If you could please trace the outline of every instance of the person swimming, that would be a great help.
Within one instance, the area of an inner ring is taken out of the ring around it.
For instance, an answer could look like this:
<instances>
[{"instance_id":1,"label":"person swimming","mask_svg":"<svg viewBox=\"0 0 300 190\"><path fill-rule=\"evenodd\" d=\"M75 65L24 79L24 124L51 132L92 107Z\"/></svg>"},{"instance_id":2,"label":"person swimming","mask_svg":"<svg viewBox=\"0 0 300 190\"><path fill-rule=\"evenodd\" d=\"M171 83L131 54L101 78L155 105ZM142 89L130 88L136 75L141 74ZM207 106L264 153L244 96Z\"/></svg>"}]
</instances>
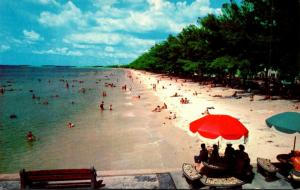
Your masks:
<instances>
[{"instance_id":1,"label":"person swimming","mask_svg":"<svg viewBox=\"0 0 300 190\"><path fill-rule=\"evenodd\" d=\"M26 137L28 141L35 141L36 139L34 135L33 136L32 131L29 131Z\"/></svg>"}]
</instances>

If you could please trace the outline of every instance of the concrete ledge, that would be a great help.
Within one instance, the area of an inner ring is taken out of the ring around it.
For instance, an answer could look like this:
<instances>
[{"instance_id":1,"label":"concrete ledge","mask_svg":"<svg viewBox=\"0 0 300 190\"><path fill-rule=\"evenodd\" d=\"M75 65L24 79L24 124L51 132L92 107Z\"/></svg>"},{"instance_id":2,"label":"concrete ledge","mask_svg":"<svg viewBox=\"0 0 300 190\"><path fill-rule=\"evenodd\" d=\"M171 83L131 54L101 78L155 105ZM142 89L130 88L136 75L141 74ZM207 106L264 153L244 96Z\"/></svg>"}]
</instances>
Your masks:
<instances>
[{"instance_id":1,"label":"concrete ledge","mask_svg":"<svg viewBox=\"0 0 300 190\"><path fill-rule=\"evenodd\" d=\"M180 168L167 168L163 169L147 169L129 170L115 170L101 171L97 171L97 176L101 176L105 177L110 176L122 176L127 175L125 176L132 175L137 175L152 174L167 173L179 171L182 169ZM0 176L1 178L1 174Z\"/></svg>"},{"instance_id":2,"label":"concrete ledge","mask_svg":"<svg viewBox=\"0 0 300 190\"><path fill-rule=\"evenodd\" d=\"M152 174L167 173L179 171L182 169L180 168L165 168L163 169L146 169L128 170L117 170L97 171L97 176L100 177L119 176L139 175L150 174ZM14 173L12 174L0 174L0 181L19 181L19 173Z\"/></svg>"}]
</instances>

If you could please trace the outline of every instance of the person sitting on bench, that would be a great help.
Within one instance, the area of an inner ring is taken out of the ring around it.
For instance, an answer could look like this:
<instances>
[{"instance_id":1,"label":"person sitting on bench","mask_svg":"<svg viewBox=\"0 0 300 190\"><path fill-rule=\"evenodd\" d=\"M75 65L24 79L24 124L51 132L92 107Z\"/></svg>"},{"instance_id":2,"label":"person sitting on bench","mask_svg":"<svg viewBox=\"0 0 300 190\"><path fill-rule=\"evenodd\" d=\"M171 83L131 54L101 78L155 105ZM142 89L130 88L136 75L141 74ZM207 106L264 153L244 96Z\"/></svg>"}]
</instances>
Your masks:
<instances>
[{"instance_id":1,"label":"person sitting on bench","mask_svg":"<svg viewBox=\"0 0 300 190\"><path fill-rule=\"evenodd\" d=\"M224 160L228 167L229 168L233 168L235 159L235 152L234 148L233 148L231 143L227 144L227 146L225 150L224 156Z\"/></svg>"},{"instance_id":2,"label":"person sitting on bench","mask_svg":"<svg viewBox=\"0 0 300 190\"><path fill-rule=\"evenodd\" d=\"M235 167L234 171L237 176L242 177L246 175L246 176L248 175L248 171L250 171L250 167L251 168L249 155L244 151L245 149L246 148L242 145L239 145L239 150L236 150L235 153L236 158L235 163Z\"/></svg>"},{"instance_id":3,"label":"person sitting on bench","mask_svg":"<svg viewBox=\"0 0 300 190\"><path fill-rule=\"evenodd\" d=\"M201 163L202 161L207 162L208 158L208 149L207 151L206 147L204 143L201 144L201 149L199 155L200 156L196 156L194 157L195 163Z\"/></svg>"},{"instance_id":4,"label":"person sitting on bench","mask_svg":"<svg viewBox=\"0 0 300 190\"><path fill-rule=\"evenodd\" d=\"M218 150L218 146L215 144L214 143L213 148L211 155L209 159L209 164L215 164L219 162L220 160L220 158Z\"/></svg>"}]
</instances>

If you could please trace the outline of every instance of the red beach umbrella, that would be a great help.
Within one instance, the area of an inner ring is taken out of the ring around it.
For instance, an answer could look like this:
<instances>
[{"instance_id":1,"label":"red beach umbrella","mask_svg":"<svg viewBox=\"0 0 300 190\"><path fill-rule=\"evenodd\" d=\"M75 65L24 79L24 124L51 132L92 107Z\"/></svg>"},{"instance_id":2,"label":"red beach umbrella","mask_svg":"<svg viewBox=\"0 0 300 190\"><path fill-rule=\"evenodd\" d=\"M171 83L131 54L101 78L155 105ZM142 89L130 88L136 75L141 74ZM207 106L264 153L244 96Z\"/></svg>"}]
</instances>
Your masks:
<instances>
[{"instance_id":1,"label":"red beach umbrella","mask_svg":"<svg viewBox=\"0 0 300 190\"><path fill-rule=\"evenodd\" d=\"M190 130L194 133L198 132L200 135L206 138L213 139L217 139L215 138L221 137L227 140L237 140L242 138L243 137L247 138L248 136L248 131L246 127L239 121L235 118L228 115L217 115L211 114L205 116L190 123Z\"/></svg>"}]
</instances>

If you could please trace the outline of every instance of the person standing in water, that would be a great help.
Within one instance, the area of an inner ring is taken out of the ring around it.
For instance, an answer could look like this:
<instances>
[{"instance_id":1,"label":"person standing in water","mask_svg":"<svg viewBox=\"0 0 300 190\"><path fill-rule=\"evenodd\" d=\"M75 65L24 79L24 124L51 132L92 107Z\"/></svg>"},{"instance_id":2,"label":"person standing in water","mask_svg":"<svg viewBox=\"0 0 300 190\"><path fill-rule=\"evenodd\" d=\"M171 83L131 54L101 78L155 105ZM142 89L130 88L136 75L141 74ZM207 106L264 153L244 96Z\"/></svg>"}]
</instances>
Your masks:
<instances>
[{"instance_id":1,"label":"person standing in water","mask_svg":"<svg viewBox=\"0 0 300 190\"><path fill-rule=\"evenodd\" d=\"M99 107L100 107L100 110L103 111L104 109L104 102L102 100L102 102Z\"/></svg>"},{"instance_id":2,"label":"person standing in water","mask_svg":"<svg viewBox=\"0 0 300 190\"><path fill-rule=\"evenodd\" d=\"M29 131L26 137L28 141L35 141L36 139L34 135L33 135L31 131Z\"/></svg>"}]
</instances>

